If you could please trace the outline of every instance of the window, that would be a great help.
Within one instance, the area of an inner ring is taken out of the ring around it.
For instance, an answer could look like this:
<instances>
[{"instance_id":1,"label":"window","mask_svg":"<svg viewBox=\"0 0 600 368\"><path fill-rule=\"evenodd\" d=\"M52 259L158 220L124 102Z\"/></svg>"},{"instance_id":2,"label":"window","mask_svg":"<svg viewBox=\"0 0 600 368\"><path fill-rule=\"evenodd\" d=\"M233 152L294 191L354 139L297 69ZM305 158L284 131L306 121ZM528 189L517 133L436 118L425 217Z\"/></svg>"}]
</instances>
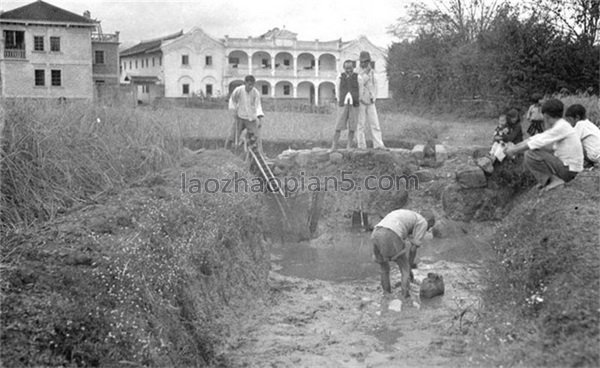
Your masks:
<instances>
[{"instance_id":1,"label":"window","mask_svg":"<svg viewBox=\"0 0 600 368\"><path fill-rule=\"evenodd\" d=\"M291 95L290 94L290 85L284 85L283 88L283 94L287 96Z\"/></svg>"},{"instance_id":2,"label":"window","mask_svg":"<svg viewBox=\"0 0 600 368\"><path fill-rule=\"evenodd\" d=\"M44 37L42 36L34 36L34 50L37 51L44 51Z\"/></svg>"},{"instance_id":3,"label":"window","mask_svg":"<svg viewBox=\"0 0 600 368\"><path fill-rule=\"evenodd\" d=\"M229 57L229 64L239 65L237 64L239 64L239 58L235 57Z\"/></svg>"},{"instance_id":4,"label":"window","mask_svg":"<svg viewBox=\"0 0 600 368\"><path fill-rule=\"evenodd\" d=\"M18 31L4 30L5 46L6 49L25 49L25 42L24 31Z\"/></svg>"},{"instance_id":5,"label":"window","mask_svg":"<svg viewBox=\"0 0 600 368\"><path fill-rule=\"evenodd\" d=\"M212 66L212 56L206 56L205 59L205 65L208 66Z\"/></svg>"},{"instance_id":6,"label":"window","mask_svg":"<svg viewBox=\"0 0 600 368\"><path fill-rule=\"evenodd\" d=\"M189 86L190 88L189 84L183 84L182 87L182 94L184 95L188 95L189 93Z\"/></svg>"},{"instance_id":7,"label":"window","mask_svg":"<svg viewBox=\"0 0 600 368\"><path fill-rule=\"evenodd\" d=\"M135 63L135 67L137 70L138 66L138 61L136 58Z\"/></svg>"},{"instance_id":8,"label":"window","mask_svg":"<svg viewBox=\"0 0 600 368\"><path fill-rule=\"evenodd\" d=\"M149 67L149 60L150 59L146 58L146 67Z\"/></svg>"},{"instance_id":9,"label":"window","mask_svg":"<svg viewBox=\"0 0 600 368\"><path fill-rule=\"evenodd\" d=\"M103 50L95 50L94 55L94 63L97 64L103 64L105 63L104 52Z\"/></svg>"},{"instance_id":10,"label":"window","mask_svg":"<svg viewBox=\"0 0 600 368\"><path fill-rule=\"evenodd\" d=\"M283 61L283 65L286 66L290 66L290 59L284 59Z\"/></svg>"},{"instance_id":11,"label":"window","mask_svg":"<svg viewBox=\"0 0 600 368\"><path fill-rule=\"evenodd\" d=\"M62 85L61 76L61 70L51 70L51 85L54 86L60 86Z\"/></svg>"},{"instance_id":12,"label":"window","mask_svg":"<svg viewBox=\"0 0 600 368\"><path fill-rule=\"evenodd\" d=\"M154 68L155 64L155 59L153 56L152 61L152 65Z\"/></svg>"},{"instance_id":13,"label":"window","mask_svg":"<svg viewBox=\"0 0 600 368\"><path fill-rule=\"evenodd\" d=\"M45 86L45 70L41 69L36 69L35 72L35 86Z\"/></svg>"},{"instance_id":14,"label":"window","mask_svg":"<svg viewBox=\"0 0 600 368\"><path fill-rule=\"evenodd\" d=\"M213 85L211 84L207 84L206 87L206 96L212 96L213 92Z\"/></svg>"},{"instance_id":15,"label":"window","mask_svg":"<svg viewBox=\"0 0 600 368\"><path fill-rule=\"evenodd\" d=\"M263 85L261 86L262 94L263 95L268 95L268 85Z\"/></svg>"},{"instance_id":16,"label":"window","mask_svg":"<svg viewBox=\"0 0 600 368\"><path fill-rule=\"evenodd\" d=\"M189 65L189 55L182 55L182 65Z\"/></svg>"},{"instance_id":17,"label":"window","mask_svg":"<svg viewBox=\"0 0 600 368\"><path fill-rule=\"evenodd\" d=\"M150 85L145 84L141 86L142 88L142 93L149 94L150 92Z\"/></svg>"},{"instance_id":18,"label":"window","mask_svg":"<svg viewBox=\"0 0 600 368\"><path fill-rule=\"evenodd\" d=\"M129 64L129 69L132 69L132 62L130 59Z\"/></svg>"},{"instance_id":19,"label":"window","mask_svg":"<svg viewBox=\"0 0 600 368\"><path fill-rule=\"evenodd\" d=\"M26 58L25 47L25 38L24 31L20 31L4 30L4 58L17 58L24 59Z\"/></svg>"},{"instance_id":20,"label":"window","mask_svg":"<svg viewBox=\"0 0 600 368\"><path fill-rule=\"evenodd\" d=\"M50 37L50 51L55 52L59 52L61 51L60 44L60 37Z\"/></svg>"},{"instance_id":21,"label":"window","mask_svg":"<svg viewBox=\"0 0 600 368\"><path fill-rule=\"evenodd\" d=\"M314 67L315 67L315 60L313 60L315 59L311 60L311 68Z\"/></svg>"},{"instance_id":22,"label":"window","mask_svg":"<svg viewBox=\"0 0 600 368\"><path fill-rule=\"evenodd\" d=\"M264 68L267 68L269 65L269 59L265 58L263 58L261 62L261 66Z\"/></svg>"}]
</instances>

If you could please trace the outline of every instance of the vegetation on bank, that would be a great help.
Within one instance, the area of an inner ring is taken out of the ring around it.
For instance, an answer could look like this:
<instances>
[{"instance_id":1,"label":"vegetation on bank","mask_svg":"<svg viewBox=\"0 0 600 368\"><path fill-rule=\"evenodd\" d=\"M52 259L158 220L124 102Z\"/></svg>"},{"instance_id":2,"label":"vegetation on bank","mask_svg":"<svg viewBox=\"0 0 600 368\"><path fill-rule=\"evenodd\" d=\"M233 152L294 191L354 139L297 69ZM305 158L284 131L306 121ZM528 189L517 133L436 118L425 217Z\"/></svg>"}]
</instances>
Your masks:
<instances>
[{"instance_id":1,"label":"vegetation on bank","mask_svg":"<svg viewBox=\"0 0 600 368\"><path fill-rule=\"evenodd\" d=\"M540 198L534 188L517 199L518 203L498 228L493 244L499 259L490 265L482 313L475 339L482 353L482 365L566 366L583 367L597 367L600 363L598 347L600 343L600 254L598 250L598 220L600 216L598 184L598 173L581 173L568 187L546 193Z\"/></svg>"},{"instance_id":2,"label":"vegetation on bank","mask_svg":"<svg viewBox=\"0 0 600 368\"><path fill-rule=\"evenodd\" d=\"M5 100L3 104L5 123L2 133L0 220L2 227L50 219L74 206L91 201L99 194L120 188L143 176L170 166L176 162L182 149L180 138L167 128L160 117L152 117L129 108L107 108L84 102L58 105L55 100Z\"/></svg>"},{"instance_id":3,"label":"vegetation on bank","mask_svg":"<svg viewBox=\"0 0 600 368\"><path fill-rule=\"evenodd\" d=\"M5 366L155 366L160 367L227 366L227 359L222 352L243 313L252 308L252 303L259 302L266 285L269 257L263 238L261 196L248 194L181 193L181 173L185 171L187 177L203 180L216 177L233 177L234 172L245 173L245 167L231 155L219 152L188 156L179 167L135 181L128 189L109 195L100 202L47 222L42 226L5 234L1 248L1 298L0 359Z\"/></svg>"}]
</instances>

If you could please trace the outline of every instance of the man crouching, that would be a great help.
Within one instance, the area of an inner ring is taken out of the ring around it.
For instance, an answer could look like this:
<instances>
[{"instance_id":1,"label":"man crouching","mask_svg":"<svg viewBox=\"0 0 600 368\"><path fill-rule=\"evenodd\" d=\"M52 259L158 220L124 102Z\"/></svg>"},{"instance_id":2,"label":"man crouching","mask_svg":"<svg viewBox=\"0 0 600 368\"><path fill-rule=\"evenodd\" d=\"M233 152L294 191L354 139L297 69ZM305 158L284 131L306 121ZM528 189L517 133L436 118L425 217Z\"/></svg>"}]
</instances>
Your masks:
<instances>
[{"instance_id":1,"label":"man crouching","mask_svg":"<svg viewBox=\"0 0 600 368\"><path fill-rule=\"evenodd\" d=\"M379 263L381 270L381 284L384 291L391 294L390 275L390 268L389 261L397 262L401 272L401 285L404 297L409 298L409 280L413 279L411 268L416 268L415 260L417 249L421 244L426 233L435 223L435 219L432 212L427 211L423 211L422 215L416 212L404 209L400 209L391 212L382 219L375 227L371 236L373 243L375 262Z\"/></svg>"}]
</instances>

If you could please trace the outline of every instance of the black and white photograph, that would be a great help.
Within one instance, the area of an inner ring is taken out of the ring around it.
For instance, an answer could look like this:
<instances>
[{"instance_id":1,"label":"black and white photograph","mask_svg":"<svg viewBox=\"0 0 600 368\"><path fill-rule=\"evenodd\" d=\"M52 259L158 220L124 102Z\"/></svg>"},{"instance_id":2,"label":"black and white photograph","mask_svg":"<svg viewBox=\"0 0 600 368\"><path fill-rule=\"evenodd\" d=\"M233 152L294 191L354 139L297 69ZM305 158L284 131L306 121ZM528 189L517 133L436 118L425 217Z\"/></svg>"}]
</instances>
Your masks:
<instances>
[{"instance_id":1,"label":"black and white photograph","mask_svg":"<svg viewBox=\"0 0 600 368\"><path fill-rule=\"evenodd\" d=\"M242 0L0 0L0 367L58 367L260 368L599 367L600 361L600 0L306 0L302 1Z\"/></svg>"}]
</instances>

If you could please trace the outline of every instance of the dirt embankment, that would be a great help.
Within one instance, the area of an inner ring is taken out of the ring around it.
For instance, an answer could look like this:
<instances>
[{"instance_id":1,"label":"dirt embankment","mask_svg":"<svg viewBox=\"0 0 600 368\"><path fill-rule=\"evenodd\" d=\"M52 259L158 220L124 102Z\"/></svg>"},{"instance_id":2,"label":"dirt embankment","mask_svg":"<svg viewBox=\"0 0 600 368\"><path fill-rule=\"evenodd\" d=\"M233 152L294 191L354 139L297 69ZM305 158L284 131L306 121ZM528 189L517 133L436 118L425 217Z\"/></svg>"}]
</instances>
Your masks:
<instances>
[{"instance_id":1,"label":"dirt embankment","mask_svg":"<svg viewBox=\"0 0 600 368\"><path fill-rule=\"evenodd\" d=\"M1 286L1 361L5 367L34 366L197 366L225 364L227 360L220 352L223 341L236 323L239 309L248 307L248 301L263 294L269 263L268 253L262 240L262 196L258 194L218 194L181 192L181 174L186 173L188 189L193 179L205 181L210 178L224 178L248 174L244 165L227 152L210 152L190 156L178 167L147 178L120 193L113 193L56 220L23 232L4 234L2 243Z\"/></svg>"},{"instance_id":2,"label":"dirt embankment","mask_svg":"<svg viewBox=\"0 0 600 368\"><path fill-rule=\"evenodd\" d=\"M486 353L480 355L482 365L566 366L597 367L600 363L599 351L600 341L600 233L600 172L596 170L580 173L575 180L564 187L540 195L535 188L516 199L515 207L501 223L495 234L493 245L498 255L496 262L490 264L490 275L487 289L484 295L486 304L477 335L479 344L477 348Z\"/></svg>"}]
</instances>

